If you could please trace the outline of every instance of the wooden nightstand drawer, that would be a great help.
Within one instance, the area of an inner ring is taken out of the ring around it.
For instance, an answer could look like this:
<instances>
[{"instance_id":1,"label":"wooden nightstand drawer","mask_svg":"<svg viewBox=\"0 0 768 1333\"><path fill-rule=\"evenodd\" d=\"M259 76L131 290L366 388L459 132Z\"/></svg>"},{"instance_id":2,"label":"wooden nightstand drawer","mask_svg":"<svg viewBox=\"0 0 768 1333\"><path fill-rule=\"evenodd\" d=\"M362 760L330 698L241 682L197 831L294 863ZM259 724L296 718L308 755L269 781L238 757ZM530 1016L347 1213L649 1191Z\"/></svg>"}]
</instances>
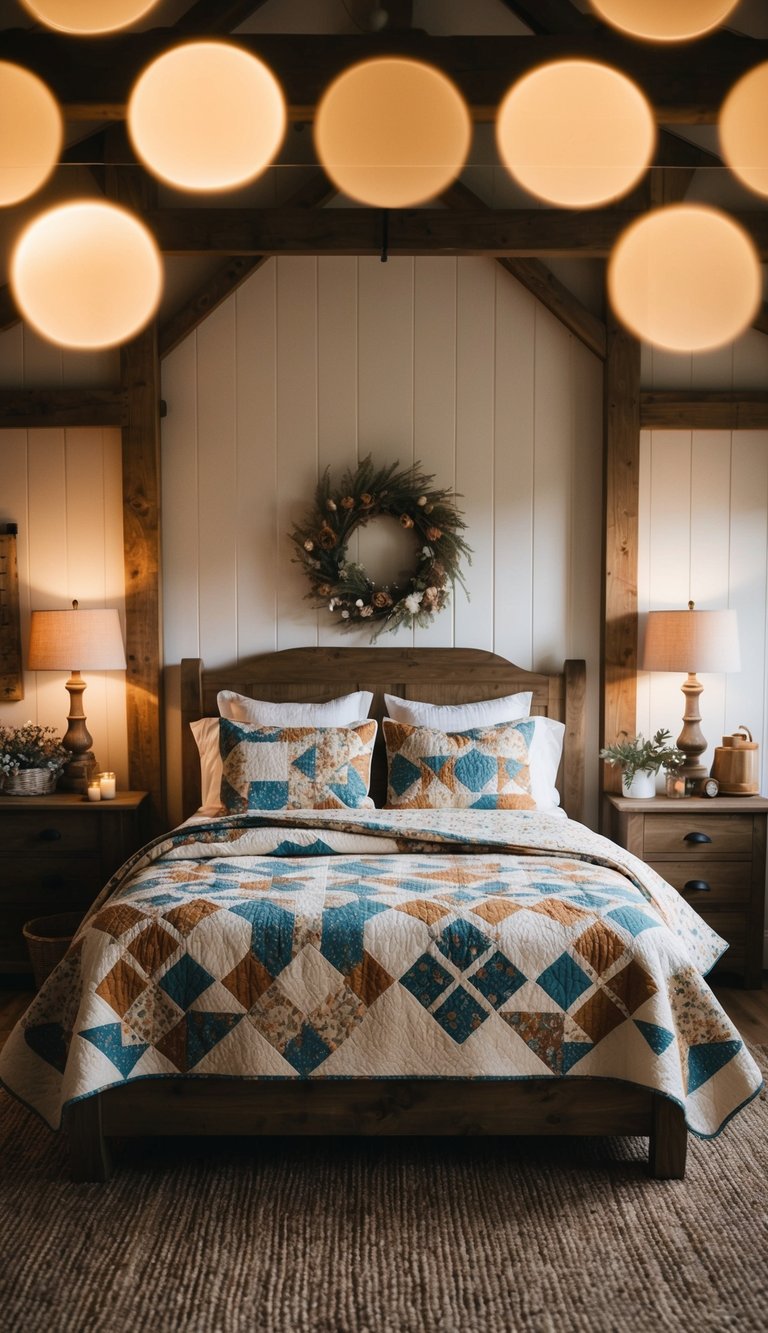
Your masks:
<instances>
[{"instance_id":1,"label":"wooden nightstand drawer","mask_svg":"<svg viewBox=\"0 0 768 1333\"><path fill-rule=\"evenodd\" d=\"M19 895L30 898L64 893L75 894L82 900L83 894L96 893L103 885L100 859L95 856L89 857L47 855L26 860L18 856L3 857L0 866L0 905L19 900ZM52 904L47 910L59 910Z\"/></svg>"},{"instance_id":2,"label":"wooden nightstand drawer","mask_svg":"<svg viewBox=\"0 0 768 1333\"><path fill-rule=\"evenodd\" d=\"M4 852L24 851L28 853L82 851L96 850L99 846L100 829L98 823L85 811L69 809L65 816L55 811L42 810L25 812L14 810L13 817L4 821L2 829L2 846Z\"/></svg>"},{"instance_id":3,"label":"wooden nightstand drawer","mask_svg":"<svg viewBox=\"0 0 768 1333\"><path fill-rule=\"evenodd\" d=\"M703 858L700 865L695 865L687 861L667 861L649 862L654 870L677 889L696 910L703 914L708 908L748 903L751 895L750 863L743 861L728 862L715 860L707 861ZM710 889L693 888L686 889L686 884L707 883Z\"/></svg>"},{"instance_id":4,"label":"wooden nightstand drawer","mask_svg":"<svg viewBox=\"0 0 768 1333\"><path fill-rule=\"evenodd\" d=\"M650 861L661 856L696 860L743 855L746 859L752 856L753 836L753 820L746 814L713 815L689 812L679 814L664 814L645 819L643 835L643 858ZM704 841L695 835L703 835Z\"/></svg>"}]
</instances>

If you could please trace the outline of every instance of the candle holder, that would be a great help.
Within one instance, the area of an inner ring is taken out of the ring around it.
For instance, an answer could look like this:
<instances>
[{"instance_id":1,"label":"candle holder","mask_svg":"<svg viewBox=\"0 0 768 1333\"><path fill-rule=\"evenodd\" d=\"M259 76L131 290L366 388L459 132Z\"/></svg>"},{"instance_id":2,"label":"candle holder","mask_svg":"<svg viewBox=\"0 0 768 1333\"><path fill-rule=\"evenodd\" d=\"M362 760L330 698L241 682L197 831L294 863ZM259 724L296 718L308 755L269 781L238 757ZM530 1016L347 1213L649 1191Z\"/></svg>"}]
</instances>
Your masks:
<instances>
[{"instance_id":1,"label":"candle holder","mask_svg":"<svg viewBox=\"0 0 768 1333\"><path fill-rule=\"evenodd\" d=\"M100 783L98 779L88 782L86 794L89 801L100 801L102 796Z\"/></svg>"},{"instance_id":2,"label":"candle holder","mask_svg":"<svg viewBox=\"0 0 768 1333\"><path fill-rule=\"evenodd\" d=\"M114 772L106 771L99 775L99 781L100 795L101 799L106 800L114 799L116 794L116 776Z\"/></svg>"}]
</instances>

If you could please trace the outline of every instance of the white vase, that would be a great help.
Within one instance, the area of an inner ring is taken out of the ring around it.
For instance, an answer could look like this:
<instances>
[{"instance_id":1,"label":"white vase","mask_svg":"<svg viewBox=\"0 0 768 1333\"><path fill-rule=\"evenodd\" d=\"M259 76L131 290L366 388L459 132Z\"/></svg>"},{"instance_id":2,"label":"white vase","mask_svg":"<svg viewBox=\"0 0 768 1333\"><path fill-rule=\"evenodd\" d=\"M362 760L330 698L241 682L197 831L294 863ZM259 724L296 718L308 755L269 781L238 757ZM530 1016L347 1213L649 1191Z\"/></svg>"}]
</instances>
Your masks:
<instances>
[{"instance_id":1,"label":"white vase","mask_svg":"<svg viewBox=\"0 0 768 1333\"><path fill-rule=\"evenodd\" d=\"M622 774L622 791L624 796L643 799L651 798L656 795L656 774L638 770L633 776L631 782L627 782L626 774Z\"/></svg>"}]
</instances>

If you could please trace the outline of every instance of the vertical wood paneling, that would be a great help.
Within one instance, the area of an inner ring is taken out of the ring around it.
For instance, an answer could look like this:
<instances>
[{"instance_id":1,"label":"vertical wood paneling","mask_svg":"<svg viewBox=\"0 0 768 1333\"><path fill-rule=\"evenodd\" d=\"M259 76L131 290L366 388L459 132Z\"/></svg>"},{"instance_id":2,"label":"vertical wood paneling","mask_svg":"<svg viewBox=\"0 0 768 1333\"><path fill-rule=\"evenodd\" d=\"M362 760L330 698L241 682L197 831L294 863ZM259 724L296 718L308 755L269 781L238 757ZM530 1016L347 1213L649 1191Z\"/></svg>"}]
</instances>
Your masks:
<instances>
[{"instance_id":1,"label":"vertical wood paneling","mask_svg":"<svg viewBox=\"0 0 768 1333\"><path fill-rule=\"evenodd\" d=\"M568 617L567 595L570 540L571 434L571 389L569 369L569 335L552 315L539 306L536 312L536 347L535 386L536 404L534 481L535 515L533 538L533 654L539 668L553 669L564 658Z\"/></svg>"},{"instance_id":2,"label":"vertical wood paneling","mask_svg":"<svg viewBox=\"0 0 768 1333\"><path fill-rule=\"evenodd\" d=\"M199 595L200 582L199 565L200 554L199 507L196 335L193 334L176 348L163 362L163 390L167 403L167 414L161 424L162 452L162 540L164 655L167 663L177 663L185 656L197 656L200 650Z\"/></svg>"},{"instance_id":3,"label":"vertical wood paneling","mask_svg":"<svg viewBox=\"0 0 768 1333\"><path fill-rule=\"evenodd\" d=\"M690 596L690 507L692 440L690 432L653 432L650 489L650 501L654 518L649 577L649 604L652 609L685 609ZM676 737L680 730L684 703L680 688L683 677L666 673L651 673L649 681L651 731L664 726Z\"/></svg>"},{"instance_id":4,"label":"vertical wood paneling","mask_svg":"<svg viewBox=\"0 0 768 1333\"><path fill-rule=\"evenodd\" d=\"M238 291L236 299L236 395L235 399L237 444L237 560L236 583L237 609L237 656L275 649L277 640L276 589L278 554L275 539L276 415L276 356L275 333L276 265L265 265Z\"/></svg>"},{"instance_id":5,"label":"vertical wood paneling","mask_svg":"<svg viewBox=\"0 0 768 1333\"><path fill-rule=\"evenodd\" d=\"M766 737L765 701L766 649L766 554L768 550L768 433L745 431L734 434L732 450L730 559L730 604L738 613L741 654L741 671L728 676L725 713L727 730L732 731L741 724L747 724L756 740L763 739L762 754L765 761Z\"/></svg>"},{"instance_id":6,"label":"vertical wood paneling","mask_svg":"<svg viewBox=\"0 0 768 1333\"><path fill-rule=\"evenodd\" d=\"M237 652L237 604L235 572L237 568L237 533L232 513L238 491L235 427L236 378L235 300L221 304L197 330L197 412L199 449L198 470L199 485L198 504L200 571L200 629L202 641L216 644L218 660L232 660Z\"/></svg>"},{"instance_id":7,"label":"vertical wood paneling","mask_svg":"<svg viewBox=\"0 0 768 1333\"><path fill-rule=\"evenodd\" d=\"M414 458L420 461L426 473L434 475L437 487L456 488L456 381L457 261L452 258L415 260L414 313L414 402L413 406ZM459 586L452 595L451 603L427 626L414 630L414 641L417 646L453 646L454 601L465 597Z\"/></svg>"},{"instance_id":8,"label":"vertical wood paneling","mask_svg":"<svg viewBox=\"0 0 768 1333\"><path fill-rule=\"evenodd\" d=\"M527 669L533 669L533 579L535 358L536 346L536 302L515 279L497 266L496 273L496 331L494 401L494 563L497 574L494 590L494 647L497 652Z\"/></svg>"},{"instance_id":9,"label":"vertical wood paneling","mask_svg":"<svg viewBox=\"0 0 768 1333\"><path fill-rule=\"evenodd\" d=\"M346 258L325 257L318 260L318 313L317 336L318 412L317 432L318 476L329 466L335 485L346 468L354 468L358 460L358 265ZM318 643L332 646L338 640L338 630L329 611L321 607L318 613ZM358 535L353 534L349 547L350 558L357 559ZM360 642L368 638L362 630Z\"/></svg>"},{"instance_id":10,"label":"vertical wood paneling","mask_svg":"<svg viewBox=\"0 0 768 1333\"><path fill-rule=\"evenodd\" d=\"M22 429L0 430L0 523L12 522L18 525L17 553L22 654L22 667L26 667L26 648L28 640L30 607L28 494L28 454L27 431ZM23 673L24 699L0 705L0 721L16 726L21 725L28 718L36 719L35 676L25 669ZM3 349L7 334L0 339L0 353Z\"/></svg>"},{"instance_id":11,"label":"vertical wood paneling","mask_svg":"<svg viewBox=\"0 0 768 1333\"><path fill-rule=\"evenodd\" d=\"M494 267L480 259L458 259L456 405L456 489L463 498L462 505L468 525L468 539L473 551L470 601L460 592L456 595L454 611L455 641L490 650L493 646L493 627L495 592L494 547L494 389L495 371L494 340L496 316L495 300L496 292Z\"/></svg>"},{"instance_id":12,"label":"vertical wood paneling","mask_svg":"<svg viewBox=\"0 0 768 1333\"><path fill-rule=\"evenodd\" d=\"M291 561L288 534L299 513L311 499L318 474L317 441L317 261L313 258L277 260L277 495L275 541L277 557L277 645L279 649L317 643L318 615L303 599L308 587L299 567Z\"/></svg>"},{"instance_id":13,"label":"vertical wood paneling","mask_svg":"<svg viewBox=\"0 0 768 1333\"><path fill-rule=\"evenodd\" d=\"M595 817L597 811L600 768L597 758L599 738L601 607L594 589L600 586L602 561L601 528L594 520L596 499L602 495L603 457L601 419L603 388L603 363L575 338L570 338L570 385L572 424L572 448L570 496L570 543L566 558L569 572L567 594L569 612L562 656L585 658L587 666L585 710L586 724L585 809Z\"/></svg>"}]
</instances>

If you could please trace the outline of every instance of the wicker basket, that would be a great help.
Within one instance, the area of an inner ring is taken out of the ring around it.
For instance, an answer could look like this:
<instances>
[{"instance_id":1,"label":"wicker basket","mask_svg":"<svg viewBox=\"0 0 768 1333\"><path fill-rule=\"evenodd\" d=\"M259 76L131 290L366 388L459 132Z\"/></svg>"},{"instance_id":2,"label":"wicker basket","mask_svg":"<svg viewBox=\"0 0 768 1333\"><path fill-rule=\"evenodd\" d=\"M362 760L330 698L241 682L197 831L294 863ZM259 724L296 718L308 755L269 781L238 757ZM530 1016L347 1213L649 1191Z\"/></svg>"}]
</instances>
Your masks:
<instances>
[{"instance_id":1,"label":"wicker basket","mask_svg":"<svg viewBox=\"0 0 768 1333\"><path fill-rule=\"evenodd\" d=\"M6 795L23 796L44 795L54 792L59 774L58 771L45 768L19 769L15 774L7 776L3 783L2 790Z\"/></svg>"},{"instance_id":2,"label":"wicker basket","mask_svg":"<svg viewBox=\"0 0 768 1333\"><path fill-rule=\"evenodd\" d=\"M66 912L30 920L21 929L26 942L36 985L38 990L50 974L65 955L84 914L76 912Z\"/></svg>"}]
</instances>

